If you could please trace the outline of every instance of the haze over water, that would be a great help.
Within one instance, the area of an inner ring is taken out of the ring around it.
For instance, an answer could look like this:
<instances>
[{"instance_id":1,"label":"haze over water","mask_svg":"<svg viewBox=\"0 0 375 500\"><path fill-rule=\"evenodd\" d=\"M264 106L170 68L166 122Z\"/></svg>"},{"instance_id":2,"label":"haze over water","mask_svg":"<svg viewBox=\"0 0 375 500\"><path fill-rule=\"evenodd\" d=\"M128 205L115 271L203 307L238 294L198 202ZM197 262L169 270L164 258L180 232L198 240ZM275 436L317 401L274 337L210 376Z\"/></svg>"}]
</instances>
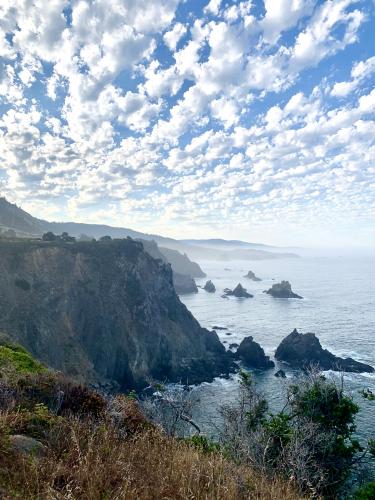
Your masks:
<instances>
[{"instance_id":1,"label":"haze over water","mask_svg":"<svg viewBox=\"0 0 375 500\"><path fill-rule=\"evenodd\" d=\"M199 262L208 277L197 281L197 285L203 285L207 279L211 279L218 289L214 295L200 289L198 295L182 295L181 299L203 326L209 329L216 325L229 328L216 332L227 347L231 343L240 343L243 338L250 335L263 347L267 355L272 357L281 340L295 328L302 333L315 332L322 345L336 355L355 359L375 366L375 257L308 257L271 261ZM360 403L362 409L357 419L359 432L362 436L372 433L375 409L375 403L364 400L358 395L359 388L369 388L375 392L375 374L345 374L347 388ZM229 380L218 380L211 384L203 384L198 391L204 412L197 417L204 423L214 417L217 405L234 397L237 384L236 377ZM259 386L267 395L275 409L279 406L287 381L273 377L277 368L263 372L256 372L256 379ZM282 279L290 280L294 291L303 296L304 300L292 299L275 299L261 292ZM240 281L254 297L249 299L221 298L222 292L225 287L233 288ZM250 269L261 278L262 282L253 282L242 276ZM286 370L289 377L293 376L293 370Z\"/></svg>"}]
</instances>

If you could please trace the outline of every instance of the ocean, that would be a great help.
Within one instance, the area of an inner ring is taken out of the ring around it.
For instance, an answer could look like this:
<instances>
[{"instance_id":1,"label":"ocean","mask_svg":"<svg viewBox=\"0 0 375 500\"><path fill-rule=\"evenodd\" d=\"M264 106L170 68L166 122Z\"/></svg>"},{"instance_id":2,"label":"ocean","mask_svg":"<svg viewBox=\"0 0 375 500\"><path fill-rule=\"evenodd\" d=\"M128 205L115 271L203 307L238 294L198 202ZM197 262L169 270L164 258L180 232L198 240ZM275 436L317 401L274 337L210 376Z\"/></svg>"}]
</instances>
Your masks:
<instances>
[{"instance_id":1,"label":"ocean","mask_svg":"<svg viewBox=\"0 0 375 500\"><path fill-rule=\"evenodd\" d=\"M375 367L375 257L348 257L303 257L296 259L288 259L264 261L199 262L207 277L196 281L198 285L202 285L210 278L216 286L216 294L210 294L199 288L199 293L180 297L202 326L211 329L216 325L228 329L216 331L226 347L231 343L240 343L243 338L250 335L263 347L267 355L273 359L274 353L281 340L295 328L300 332L314 332L324 348L341 357L351 357ZM194 416L206 434L214 433L218 405L235 399L239 381L236 375L228 379L217 379L212 383L202 384L193 391L199 402L196 407ZM363 439L375 434L375 402L364 400L358 392L365 387L375 392L375 374L348 374L344 376L346 389L362 407L357 419L358 434ZM275 378L274 373L279 368L276 361L276 369L254 372L255 382L270 402L271 409L275 411L281 407L287 387L296 372L286 369L287 379ZM283 279L290 281L293 290L305 299L276 299L262 292ZM240 282L255 298L239 299L232 297L225 299L221 297L225 287L232 289ZM250 269L263 281L255 282L243 277Z\"/></svg>"}]
</instances>

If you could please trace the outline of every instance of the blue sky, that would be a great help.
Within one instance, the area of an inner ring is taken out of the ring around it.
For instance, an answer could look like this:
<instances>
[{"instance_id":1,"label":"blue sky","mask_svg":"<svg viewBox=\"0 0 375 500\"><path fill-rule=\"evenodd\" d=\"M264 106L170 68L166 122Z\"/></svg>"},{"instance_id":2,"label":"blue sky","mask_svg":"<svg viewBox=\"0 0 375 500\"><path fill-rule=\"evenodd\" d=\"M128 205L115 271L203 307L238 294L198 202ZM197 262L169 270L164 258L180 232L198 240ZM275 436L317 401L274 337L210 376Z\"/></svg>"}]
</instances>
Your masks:
<instances>
[{"instance_id":1,"label":"blue sky","mask_svg":"<svg viewBox=\"0 0 375 500\"><path fill-rule=\"evenodd\" d=\"M330 246L373 246L375 242L375 6L374 0L266 0L262 1L122 0L1 0L0 11L0 193L37 216L50 219L106 223L176 237L225 237L285 245Z\"/></svg>"}]
</instances>

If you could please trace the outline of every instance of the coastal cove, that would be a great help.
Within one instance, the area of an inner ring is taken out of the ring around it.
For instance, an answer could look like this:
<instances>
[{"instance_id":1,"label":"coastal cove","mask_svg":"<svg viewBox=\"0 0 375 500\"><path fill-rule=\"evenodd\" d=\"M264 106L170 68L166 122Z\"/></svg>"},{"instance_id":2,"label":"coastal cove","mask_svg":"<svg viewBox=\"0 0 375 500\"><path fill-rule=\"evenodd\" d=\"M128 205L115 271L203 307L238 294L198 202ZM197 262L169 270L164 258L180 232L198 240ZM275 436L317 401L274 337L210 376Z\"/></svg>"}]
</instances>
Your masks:
<instances>
[{"instance_id":1,"label":"coastal cove","mask_svg":"<svg viewBox=\"0 0 375 500\"><path fill-rule=\"evenodd\" d=\"M208 277L196 280L198 286L203 286L209 278L216 287L216 293L208 293L201 288L197 294L179 296L202 326L211 329L216 325L227 329L217 330L220 339L227 348L233 343L240 344L244 337L252 336L264 349L273 361L276 347L295 327L301 333L314 332L323 346L337 356L348 357L375 366L375 258L371 257L305 257L275 261L242 261L224 262L203 261L199 262ZM196 418L208 433L215 418L217 406L236 397L237 375L227 379L217 379L211 384L202 384L193 390L199 399ZM362 437L369 436L373 431L374 403L363 399L358 391L365 388L375 391L375 374L364 374L345 373L346 388L362 406L357 419L359 433ZM290 377L300 373L276 362L275 369L253 372L259 387L266 395L274 409L278 409ZM305 299L276 299L262 292L283 279L290 281L294 290ZM240 282L254 298L240 299L233 297L226 299L221 297L224 288L233 288ZM243 277L250 269L263 280L256 282ZM286 371L287 379L276 378L274 374L280 367Z\"/></svg>"}]
</instances>

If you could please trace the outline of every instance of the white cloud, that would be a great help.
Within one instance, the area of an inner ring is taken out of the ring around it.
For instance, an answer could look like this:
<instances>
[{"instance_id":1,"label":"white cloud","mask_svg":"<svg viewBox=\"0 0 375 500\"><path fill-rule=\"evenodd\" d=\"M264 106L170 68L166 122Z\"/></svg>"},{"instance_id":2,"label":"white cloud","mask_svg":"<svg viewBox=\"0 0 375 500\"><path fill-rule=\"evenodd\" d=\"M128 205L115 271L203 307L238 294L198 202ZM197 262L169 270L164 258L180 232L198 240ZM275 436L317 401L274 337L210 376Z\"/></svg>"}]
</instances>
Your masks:
<instances>
[{"instance_id":1,"label":"white cloud","mask_svg":"<svg viewBox=\"0 0 375 500\"><path fill-rule=\"evenodd\" d=\"M330 216L334 224L342 218L370 218L375 205L373 196L375 151L374 132L375 95L368 84L375 68L375 56L354 64L349 80L331 84L331 72L320 62L332 56L332 65L341 63L335 55L360 38L360 25L366 21L364 3L353 0L296 0L264 3L266 14L261 16L251 1L228 3L212 0L207 4L201 17L197 11L182 18L177 0L112 0L40 0L33 2L2 0L0 7L0 101L3 110L0 119L0 186L4 194L39 211L43 201L59 207L55 215L141 226L145 230L178 232L183 220L193 231L231 231L240 226L241 231L261 226L277 232L277 225L299 226L303 213L303 224L308 228ZM67 6L72 7L72 24L66 21Z\"/></svg>"},{"instance_id":2,"label":"white cloud","mask_svg":"<svg viewBox=\"0 0 375 500\"><path fill-rule=\"evenodd\" d=\"M212 15L217 15L219 12L220 7L221 3L221 0L210 0L208 4L206 6L204 10L207 13L214 14Z\"/></svg>"},{"instance_id":3,"label":"white cloud","mask_svg":"<svg viewBox=\"0 0 375 500\"><path fill-rule=\"evenodd\" d=\"M262 28L264 31L264 40L268 43L274 44L282 32L291 28L296 25L299 20L304 17L311 14L316 3L316 0L264 0L264 2L266 13L261 23Z\"/></svg>"},{"instance_id":4,"label":"white cloud","mask_svg":"<svg viewBox=\"0 0 375 500\"><path fill-rule=\"evenodd\" d=\"M363 80L372 75L375 71L375 56L373 56L364 61L361 61L355 64L352 69L351 74L352 79L349 81L338 82L334 84L331 93L333 96L340 97L345 97L353 91L360 85Z\"/></svg>"},{"instance_id":5,"label":"white cloud","mask_svg":"<svg viewBox=\"0 0 375 500\"><path fill-rule=\"evenodd\" d=\"M186 34L187 30L186 26L185 26L181 23L176 23L173 28L173 29L165 33L163 37L166 44L170 50L174 51L176 48L177 44L182 37Z\"/></svg>"}]
</instances>

